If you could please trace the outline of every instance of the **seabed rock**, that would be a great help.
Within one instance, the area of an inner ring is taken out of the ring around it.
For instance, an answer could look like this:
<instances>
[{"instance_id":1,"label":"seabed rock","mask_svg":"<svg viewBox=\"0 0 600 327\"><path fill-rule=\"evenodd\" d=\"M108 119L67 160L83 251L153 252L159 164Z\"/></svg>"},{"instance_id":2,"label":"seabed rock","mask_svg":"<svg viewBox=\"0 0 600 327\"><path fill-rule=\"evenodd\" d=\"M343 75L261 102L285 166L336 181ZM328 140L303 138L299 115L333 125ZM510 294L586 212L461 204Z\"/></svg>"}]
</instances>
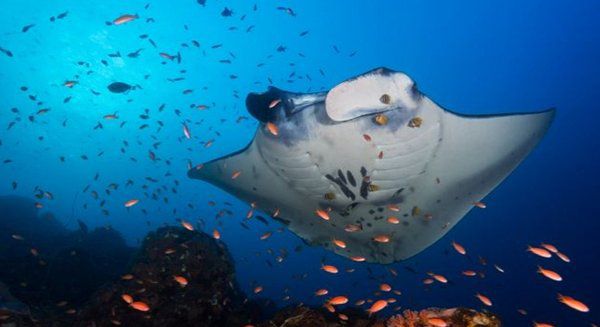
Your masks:
<instances>
[{"instance_id":1,"label":"seabed rock","mask_svg":"<svg viewBox=\"0 0 600 327\"><path fill-rule=\"evenodd\" d=\"M83 310L78 318L77 326L242 326L249 320L249 314L243 303L243 295L236 284L235 279L233 262L225 246L204 233L193 232L178 228L170 228L166 227L152 233L146 238L130 272L119 281L107 286L96 294L88 306ZM149 311L143 312L136 310L122 298L124 294L130 295L137 302L142 302L149 306ZM184 277L188 283L184 286L175 280L176 276Z\"/></svg>"},{"instance_id":2,"label":"seabed rock","mask_svg":"<svg viewBox=\"0 0 600 327\"><path fill-rule=\"evenodd\" d=\"M478 312L472 309L462 308L445 309L431 308L418 311L405 310L402 314L395 315L386 319L377 319L355 310L342 311L342 317L337 313L331 313L321 309L316 309L305 307L297 307L293 308L287 308L280 311L270 320L258 324L257 327L436 327L440 326L453 327L501 327L499 317L487 312Z\"/></svg>"}]
</instances>

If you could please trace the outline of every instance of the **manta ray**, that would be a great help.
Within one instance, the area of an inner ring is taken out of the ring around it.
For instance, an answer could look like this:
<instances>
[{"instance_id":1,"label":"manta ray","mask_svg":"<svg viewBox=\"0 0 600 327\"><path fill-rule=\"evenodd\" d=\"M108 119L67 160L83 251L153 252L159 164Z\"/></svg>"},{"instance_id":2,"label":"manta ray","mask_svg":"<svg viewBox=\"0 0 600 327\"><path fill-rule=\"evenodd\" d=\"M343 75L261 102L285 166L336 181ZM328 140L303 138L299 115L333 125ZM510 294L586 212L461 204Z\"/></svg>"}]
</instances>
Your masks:
<instances>
[{"instance_id":1,"label":"manta ray","mask_svg":"<svg viewBox=\"0 0 600 327\"><path fill-rule=\"evenodd\" d=\"M379 68L345 81L326 92L309 94L288 92L272 87L262 94L250 93L245 103L250 114L260 122L252 142L239 151L194 167L187 172L189 177L207 181L270 214L311 245L320 245L355 261L390 263L414 256L441 238L475 206L483 207L481 200L506 178L535 147L549 128L554 116L554 109L539 112L495 115L464 115L444 109L418 90L414 81L404 73L384 68Z\"/></svg>"}]
</instances>

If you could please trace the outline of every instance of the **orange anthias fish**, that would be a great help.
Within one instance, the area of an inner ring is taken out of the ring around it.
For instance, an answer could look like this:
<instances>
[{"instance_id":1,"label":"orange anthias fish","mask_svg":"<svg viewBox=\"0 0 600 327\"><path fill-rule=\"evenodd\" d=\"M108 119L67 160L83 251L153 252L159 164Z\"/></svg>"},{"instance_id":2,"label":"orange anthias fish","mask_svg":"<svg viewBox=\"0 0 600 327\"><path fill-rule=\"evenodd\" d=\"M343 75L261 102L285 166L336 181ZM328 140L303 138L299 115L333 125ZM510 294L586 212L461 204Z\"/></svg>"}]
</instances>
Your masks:
<instances>
[{"instance_id":1,"label":"orange anthias fish","mask_svg":"<svg viewBox=\"0 0 600 327\"><path fill-rule=\"evenodd\" d=\"M182 287L184 287L188 285L188 281L185 277L181 276L173 276L174 280Z\"/></svg>"},{"instance_id":2,"label":"orange anthias fish","mask_svg":"<svg viewBox=\"0 0 600 327\"><path fill-rule=\"evenodd\" d=\"M476 276L476 272L471 270L466 270L462 272L463 275L468 277L472 277Z\"/></svg>"},{"instance_id":3,"label":"orange anthias fish","mask_svg":"<svg viewBox=\"0 0 600 327\"><path fill-rule=\"evenodd\" d=\"M330 220L330 217L328 211L322 209L318 209L315 211L316 215L325 220Z\"/></svg>"},{"instance_id":4,"label":"orange anthias fish","mask_svg":"<svg viewBox=\"0 0 600 327\"><path fill-rule=\"evenodd\" d=\"M268 122L266 125L267 130L273 135L276 136L278 136L279 132L278 126L271 122Z\"/></svg>"},{"instance_id":5,"label":"orange anthias fish","mask_svg":"<svg viewBox=\"0 0 600 327\"><path fill-rule=\"evenodd\" d=\"M544 323L534 322L533 326L536 327L554 327L554 325L546 323Z\"/></svg>"},{"instance_id":6,"label":"orange anthias fish","mask_svg":"<svg viewBox=\"0 0 600 327\"><path fill-rule=\"evenodd\" d=\"M549 251L543 248L535 247L528 246L527 251L528 251L538 256L545 258L549 258L553 255Z\"/></svg>"},{"instance_id":7,"label":"orange anthias fish","mask_svg":"<svg viewBox=\"0 0 600 327\"><path fill-rule=\"evenodd\" d=\"M589 307L585 304L584 303L573 298L569 296L563 296L565 295L558 294L558 301L564 304L575 310L582 312L589 312Z\"/></svg>"},{"instance_id":8,"label":"orange anthias fish","mask_svg":"<svg viewBox=\"0 0 600 327\"><path fill-rule=\"evenodd\" d=\"M390 241L390 237L387 235L378 235L374 237L373 240L380 243L388 243Z\"/></svg>"},{"instance_id":9,"label":"orange anthias fish","mask_svg":"<svg viewBox=\"0 0 600 327\"><path fill-rule=\"evenodd\" d=\"M540 245L544 248L551 252L556 253L558 253L559 252L557 248L554 245L546 243L541 243Z\"/></svg>"},{"instance_id":10,"label":"orange anthias fish","mask_svg":"<svg viewBox=\"0 0 600 327\"><path fill-rule=\"evenodd\" d=\"M232 174L231 179L235 179L239 177L241 175L241 171L234 171Z\"/></svg>"},{"instance_id":11,"label":"orange anthias fish","mask_svg":"<svg viewBox=\"0 0 600 327\"><path fill-rule=\"evenodd\" d=\"M389 284L383 283L382 283L379 288L381 291L385 292L389 292L393 289L392 288Z\"/></svg>"},{"instance_id":12,"label":"orange anthias fish","mask_svg":"<svg viewBox=\"0 0 600 327\"><path fill-rule=\"evenodd\" d=\"M132 296L128 294L122 294L121 298L128 304L132 304L134 301Z\"/></svg>"},{"instance_id":13,"label":"orange anthias fish","mask_svg":"<svg viewBox=\"0 0 600 327\"><path fill-rule=\"evenodd\" d=\"M320 289L315 292L316 297L317 296L322 296L328 294L328 290L326 289Z\"/></svg>"},{"instance_id":14,"label":"orange anthias fish","mask_svg":"<svg viewBox=\"0 0 600 327\"><path fill-rule=\"evenodd\" d=\"M123 280L133 280L134 278L135 277L131 274L128 274L124 275L120 278Z\"/></svg>"},{"instance_id":15,"label":"orange anthias fish","mask_svg":"<svg viewBox=\"0 0 600 327\"><path fill-rule=\"evenodd\" d=\"M427 274L429 275L436 280L441 283L447 283L448 281L446 277L442 275L438 274L430 273Z\"/></svg>"},{"instance_id":16,"label":"orange anthias fish","mask_svg":"<svg viewBox=\"0 0 600 327\"><path fill-rule=\"evenodd\" d=\"M137 199L133 199L126 201L124 204L124 206L128 208L133 206L137 204L140 201Z\"/></svg>"},{"instance_id":17,"label":"orange anthias fish","mask_svg":"<svg viewBox=\"0 0 600 327\"><path fill-rule=\"evenodd\" d=\"M338 268L334 266L330 265L322 265L321 269L329 273L335 274L338 273Z\"/></svg>"},{"instance_id":18,"label":"orange anthias fish","mask_svg":"<svg viewBox=\"0 0 600 327\"><path fill-rule=\"evenodd\" d=\"M488 297L483 295L479 293L478 292L475 296L484 304L487 306L492 306L492 302Z\"/></svg>"},{"instance_id":19,"label":"orange anthias fish","mask_svg":"<svg viewBox=\"0 0 600 327\"><path fill-rule=\"evenodd\" d=\"M390 204L386 207L391 211L398 212L400 211L400 207L398 205L392 204Z\"/></svg>"},{"instance_id":20,"label":"orange anthias fish","mask_svg":"<svg viewBox=\"0 0 600 327\"><path fill-rule=\"evenodd\" d=\"M466 255L466 251L464 247L460 244L453 241L452 244L452 245L456 251L457 252L462 255Z\"/></svg>"},{"instance_id":21,"label":"orange anthias fish","mask_svg":"<svg viewBox=\"0 0 600 327\"><path fill-rule=\"evenodd\" d=\"M387 222L393 224L398 224L400 223L400 219L394 216L391 216L387 218Z\"/></svg>"},{"instance_id":22,"label":"orange anthias fish","mask_svg":"<svg viewBox=\"0 0 600 327\"><path fill-rule=\"evenodd\" d=\"M338 296L331 298L327 303L331 305L342 305L348 303L348 298L345 296Z\"/></svg>"},{"instance_id":23,"label":"orange anthias fish","mask_svg":"<svg viewBox=\"0 0 600 327\"><path fill-rule=\"evenodd\" d=\"M280 103L281 103L282 100L280 99L276 99L272 101L271 101L268 107L270 108L268 109L271 109L275 107Z\"/></svg>"},{"instance_id":24,"label":"orange anthias fish","mask_svg":"<svg viewBox=\"0 0 600 327\"><path fill-rule=\"evenodd\" d=\"M124 14L113 20L113 24L115 25L119 25L124 24L128 22L130 22L140 17L136 14L135 15L129 14Z\"/></svg>"},{"instance_id":25,"label":"orange anthias fish","mask_svg":"<svg viewBox=\"0 0 600 327\"><path fill-rule=\"evenodd\" d=\"M386 300L379 300L375 302L374 302L370 308L366 311L369 313L370 316L372 314L380 311L387 307L388 303Z\"/></svg>"},{"instance_id":26,"label":"orange anthias fish","mask_svg":"<svg viewBox=\"0 0 600 327\"><path fill-rule=\"evenodd\" d=\"M561 252L557 252L556 255L563 261L568 263L570 262L570 258L568 256Z\"/></svg>"},{"instance_id":27,"label":"orange anthias fish","mask_svg":"<svg viewBox=\"0 0 600 327\"><path fill-rule=\"evenodd\" d=\"M221 238L221 235L219 231L215 229L214 231L213 229L213 237L218 240Z\"/></svg>"},{"instance_id":28,"label":"orange anthias fish","mask_svg":"<svg viewBox=\"0 0 600 327\"><path fill-rule=\"evenodd\" d=\"M190 231L194 231L194 228L192 224L186 221L182 220L181 223L182 226L186 229Z\"/></svg>"},{"instance_id":29,"label":"orange anthias fish","mask_svg":"<svg viewBox=\"0 0 600 327\"><path fill-rule=\"evenodd\" d=\"M562 277L557 273L551 270L545 269L539 266L537 272L550 279L556 281L562 281Z\"/></svg>"},{"instance_id":30,"label":"orange anthias fish","mask_svg":"<svg viewBox=\"0 0 600 327\"><path fill-rule=\"evenodd\" d=\"M343 241L337 239L333 239L332 242L337 246L341 248L346 248L346 243Z\"/></svg>"},{"instance_id":31,"label":"orange anthias fish","mask_svg":"<svg viewBox=\"0 0 600 327\"><path fill-rule=\"evenodd\" d=\"M484 209L488 206L485 203L481 202L474 202L473 205L479 208Z\"/></svg>"},{"instance_id":32,"label":"orange anthias fish","mask_svg":"<svg viewBox=\"0 0 600 327\"><path fill-rule=\"evenodd\" d=\"M144 312L146 312L150 311L150 307L145 303L144 302L136 301L137 302L132 302L130 305L133 309Z\"/></svg>"}]
</instances>

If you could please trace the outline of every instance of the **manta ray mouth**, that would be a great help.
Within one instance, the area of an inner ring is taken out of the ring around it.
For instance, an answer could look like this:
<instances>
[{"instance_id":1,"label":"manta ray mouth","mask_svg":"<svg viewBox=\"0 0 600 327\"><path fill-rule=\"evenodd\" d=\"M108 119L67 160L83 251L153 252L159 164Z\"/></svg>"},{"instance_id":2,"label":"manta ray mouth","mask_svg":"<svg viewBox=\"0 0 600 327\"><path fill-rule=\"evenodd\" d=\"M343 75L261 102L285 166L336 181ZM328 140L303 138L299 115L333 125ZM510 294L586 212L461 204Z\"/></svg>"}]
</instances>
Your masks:
<instances>
[{"instance_id":1,"label":"manta ray mouth","mask_svg":"<svg viewBox=\"0 0 600 327\"><path fill-rule=\"evenodd\" d=\"M249 93L246 99L246 106L248 111L254 118L263 123L276 121L279 118L288 118L306 108L325 101L326 93L308 93L308 94L289 92L274 87L270 87L265 93Z\"/></svg>"},{"instance_id":2,"label":"manta ray mouth","mask_svg":"<svg viewBox=\"0 0 600 327\"><path fill-rule=\"evenodd\" d=\"M246 106L249 113L256 119L264 123L275 120L277 116L277 110L271 106L279 100L284 103L283 98L285 92L281 90L274 87L270 87L267 92L261 93L249 93L246 99Z\"/></svg>"}]
</instances>

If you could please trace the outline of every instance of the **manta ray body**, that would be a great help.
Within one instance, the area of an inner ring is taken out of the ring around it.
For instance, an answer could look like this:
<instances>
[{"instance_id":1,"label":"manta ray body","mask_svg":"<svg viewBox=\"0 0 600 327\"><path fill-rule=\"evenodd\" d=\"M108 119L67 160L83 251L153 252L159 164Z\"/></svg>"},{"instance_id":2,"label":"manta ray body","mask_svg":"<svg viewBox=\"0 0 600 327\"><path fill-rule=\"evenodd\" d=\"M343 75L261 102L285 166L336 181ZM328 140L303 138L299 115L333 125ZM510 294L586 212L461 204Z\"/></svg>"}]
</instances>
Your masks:
<instances>
[{"instance_id":1,"label":"manta ray body","mask_svg":"<svg viewBox=\"0 0 600 327\"><path fill-rule=\"evenodd\" d=\"M439 239L461 220L465 215L514 170L543 137L553 119L554 110L532 113L480 116L462 115L443 109L418 90L412 79L405 74L384 68L379 68L343 82L327 92L306 94L288 92L273 88L262 94L249 94L246 100L247 109L260 123L254 138L248 146L240 151L192 168L188 173L190 177L207 181L269 213L310 244L320 245L356 261L388 263L408 258L420 252Z\"/></svg>"}]
</instances>

